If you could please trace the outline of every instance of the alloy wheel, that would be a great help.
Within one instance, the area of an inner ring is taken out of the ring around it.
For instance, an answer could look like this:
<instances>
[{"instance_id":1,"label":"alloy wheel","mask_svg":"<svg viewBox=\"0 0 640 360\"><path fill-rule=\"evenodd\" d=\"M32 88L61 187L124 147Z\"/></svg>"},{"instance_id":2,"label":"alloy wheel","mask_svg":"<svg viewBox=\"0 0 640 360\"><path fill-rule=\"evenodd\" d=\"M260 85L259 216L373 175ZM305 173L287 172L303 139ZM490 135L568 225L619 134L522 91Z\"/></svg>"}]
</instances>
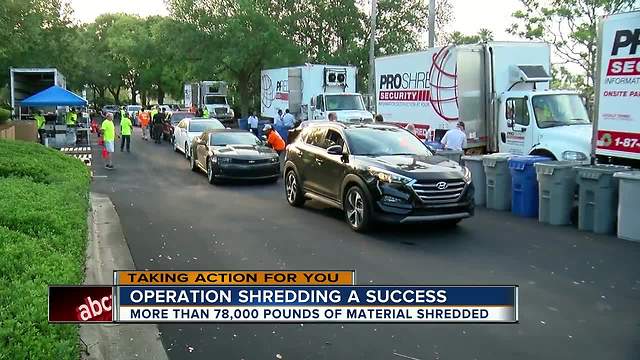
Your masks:
<instances>
[{"instance_id":1,"label":"alloy wheel","mask_svg":"<svg viewBox=\"0 0 640 360\"><path fill-rule=\"evenodd\" d=\"M288 174L286 184L287 200L292 204L296 202L297 187L297 183L295 174L292 170Z\"/></svg>"},{"instance_id":2,"label":"alloy wheel","mask_svg":"<svg viewBox=\"0 0 640 360\"><path fill-rule=\"evenodd\" d=\"M347 197L347 208L346 210L347 214L347 218L352 227L359 228L363 222L364 212L364 203L361 194L357 190L353 189L349 193Z\"/></svg>"}]
</instances>

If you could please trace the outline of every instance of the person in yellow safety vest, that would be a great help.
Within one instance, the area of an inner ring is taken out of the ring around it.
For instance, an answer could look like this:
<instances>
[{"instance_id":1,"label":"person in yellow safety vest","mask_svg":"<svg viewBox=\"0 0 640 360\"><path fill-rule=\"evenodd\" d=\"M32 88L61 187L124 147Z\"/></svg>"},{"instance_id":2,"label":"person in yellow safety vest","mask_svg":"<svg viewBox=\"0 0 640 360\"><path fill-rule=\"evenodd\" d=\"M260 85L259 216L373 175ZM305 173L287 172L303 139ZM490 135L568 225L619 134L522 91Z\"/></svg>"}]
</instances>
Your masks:
<instances>
[{"instance_id":1,"label":"person in yellow safety vest","mask_svg":"<svg viewBox=\"0 0 640 360\"><path fill-rule=\"evenodd\" d=\"M203 117L205 118L209 118L209 111L207 107L205 106L203 110Z\"/></svg>"},{"instance_id":2,"label":"person in yellow safety vest","mask_svg":"<svg viewBox=\"0 0 640 360\"><path fill-rule=\"evenodd\" d=\"M77 121L77 115L74 109L72 107L67 113L65 117L67 126L75 126Z\"/></svg>"},{"instance_id":3,"label":"person in yellow safety vest","mask_svg":"<svg viewBox=\"0 0 640 360\"><path fill-rule=\"evenodd\" d=\"M127 152L130 152L130 141L132 130L133 125L126 112L124 112L120 121L122 142L121 140L120 149L122 153L126 143L126 148Z\"/></svg>"},{"instance_id":4,"label":"person in yellow safety vest","mask_svg":"<svg viewBox=\"0 0 640 360\"><path fill-rule=\"evenodd\" d=\"M39 136L41 145L42 144L44 144L45 131L44 126L46 121L44 116L43 116L41 111L38 111L34 116L35 121L36 121L37 129Z\"/></svg>"}]
</instances>

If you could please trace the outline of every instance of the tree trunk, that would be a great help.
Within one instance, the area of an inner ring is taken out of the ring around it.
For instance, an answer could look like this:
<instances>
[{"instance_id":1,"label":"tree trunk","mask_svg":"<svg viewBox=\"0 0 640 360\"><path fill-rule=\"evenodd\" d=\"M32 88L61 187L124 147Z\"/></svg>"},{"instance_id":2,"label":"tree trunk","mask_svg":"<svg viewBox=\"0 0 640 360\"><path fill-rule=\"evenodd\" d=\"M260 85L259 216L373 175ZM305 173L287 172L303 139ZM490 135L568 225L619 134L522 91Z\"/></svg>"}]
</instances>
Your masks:
<instances>
[{"instance_id":1,"label":"tree trunk","mask_svg":"<svg viewBox=\"0 0 640 360\"><path fill-rule=\"evenodd\" d=\"M158 105L163 105L164 103L165 92L164 91L159 85L158 88Z\"/></svg>"},{"instance_id":2,"label":"tree trunk","mask_svg":"<svg viewBox=\"0 0 640 360\"><path fill-rule=\"evenodd\" d=\"M141 103L146 109L147 105L147 95L146 91L141 91Z\"/></svg>"},{"instance_id":3,"label":"tree trunk","mask_svg":"<svg viewBox=\"0 0 640 360\"><path fill-rule=\"evenodd\" d=\"M245 73L241 73L238 77L238 87L240 102L241 118L247 118L249 114L249 106L250 98L248 86L248 77Z\"/></svg>"},{"instance_id":4,"label":"tree trunk","mask_svg":"<svg viewBox=\"0 0 640 360\"><path fill-rule=\"evenodd\" d=\"M120 98L119 100L120 92L120 87L117 87L115 90L111 88L108 88L108 90L113 97L114 97L115 103L116 105L120 105Z\"/></svg>"},{"instance_id":5,"label":"tree trunk","mask_svg":"<svg viewBox=\"0 0 640 360\"><path fill-rule=\"evenodd\" d=\"M137 89L134 87L132 87L131 90L132 97L131 100L131 104L136 105L137 103Z\"/></svg>"}]
</instances>

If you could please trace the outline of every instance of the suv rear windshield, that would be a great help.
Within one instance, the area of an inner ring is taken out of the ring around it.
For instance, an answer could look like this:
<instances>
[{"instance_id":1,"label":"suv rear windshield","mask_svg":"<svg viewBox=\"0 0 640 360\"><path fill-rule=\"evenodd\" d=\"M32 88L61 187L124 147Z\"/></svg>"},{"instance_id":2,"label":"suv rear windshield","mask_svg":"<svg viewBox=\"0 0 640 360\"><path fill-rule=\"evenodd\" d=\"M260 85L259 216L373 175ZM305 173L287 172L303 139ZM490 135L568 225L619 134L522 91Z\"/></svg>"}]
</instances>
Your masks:
<instances>
[{"instance_id":1,"label":"suv rear windshield","mask_svg":"<svg viewBox=\"0 0 640 360\"><path fill-rule=\"evenodd\" d=\"M204 132L205 130L212 129L224 129L224 125L218 121L216 120L208 120L206 121L190 121L189 123L189 127L188 131L191 132Z\"/></svg>"},{"instance_id":2,"label":"suv rear windshield","mask_svg":"<svg viewBox=\"0 0 640 360\"><path fill-rule=\"evenodd\" d=\"M171 119L170 119L172 124L176 124L182 120L183 119L189 117L191 117L195 114L186 112L182 112L180 113L174 113L171 115Z\"/></svg>"},{"instance_id":3,"label":"suv rear windshield","mask_svg":"<svg viewBox=\"0 0 640 360\"><path fill-rule=\"evenodd\" d=\"M433 155L422 142L415 136L404 129L387 127L356 127L347 129L346 128L345 133L351 154L356 155L381 156L388 155L404 155L408 154L412 155L431 156Z\"/></svg>"}]
</instances>

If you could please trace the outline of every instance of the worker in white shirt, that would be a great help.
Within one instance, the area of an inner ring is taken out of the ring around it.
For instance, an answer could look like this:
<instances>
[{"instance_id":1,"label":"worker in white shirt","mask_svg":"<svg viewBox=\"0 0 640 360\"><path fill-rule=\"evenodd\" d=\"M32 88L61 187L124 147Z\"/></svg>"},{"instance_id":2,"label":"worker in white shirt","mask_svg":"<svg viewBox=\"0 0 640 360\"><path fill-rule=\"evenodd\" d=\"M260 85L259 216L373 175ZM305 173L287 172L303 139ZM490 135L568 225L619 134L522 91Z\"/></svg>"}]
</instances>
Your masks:
<instances>
[{"instance_id":1,"label":"worker in white shirt","mask_svg":"<svg viewBox=\"0 0 640 360\"><path fill-rule=\"evenodd\" d=\"M258 129L259 121L257 117L255 110L250 117L248 119L248 125L249 129L254 135L258 136Z\"/></svg>"},{"instance_id":2,"label":"worker in white shirt","mask_svg":"<svg viewBox=\"0 0 640 360\"><path fill-rule=\"evenodd\" d=\"M456 127L447 131L443 137L441 141L445 149L450 150L462 150L466 146L467 140L466 142L465 126L464 122L460 121L456 125Z\"/></svg>"},{"instance_id":3,"label":"worker in white shirt","mask_svg":"<svg viewBox=\"0 0 640 360\"><path fill-rule=\"evenodd\" d=\"M279 126L283 126L282 119L282 110L278 108L277 113L274 118L274 125Z\"/></svg>"},{"instance_id":4,"label":"worker in white shirt","mask_svg":"<svg viewBox=\"0 0 640 360\"><path fill-rule=\"evenodd\" d=\"M295 124L295 119L294 115L289 112L289 109L285 109L285 114L282 118L284 125L287 129L291 129L294 128Z\"/></svg>"}]
</instances>

